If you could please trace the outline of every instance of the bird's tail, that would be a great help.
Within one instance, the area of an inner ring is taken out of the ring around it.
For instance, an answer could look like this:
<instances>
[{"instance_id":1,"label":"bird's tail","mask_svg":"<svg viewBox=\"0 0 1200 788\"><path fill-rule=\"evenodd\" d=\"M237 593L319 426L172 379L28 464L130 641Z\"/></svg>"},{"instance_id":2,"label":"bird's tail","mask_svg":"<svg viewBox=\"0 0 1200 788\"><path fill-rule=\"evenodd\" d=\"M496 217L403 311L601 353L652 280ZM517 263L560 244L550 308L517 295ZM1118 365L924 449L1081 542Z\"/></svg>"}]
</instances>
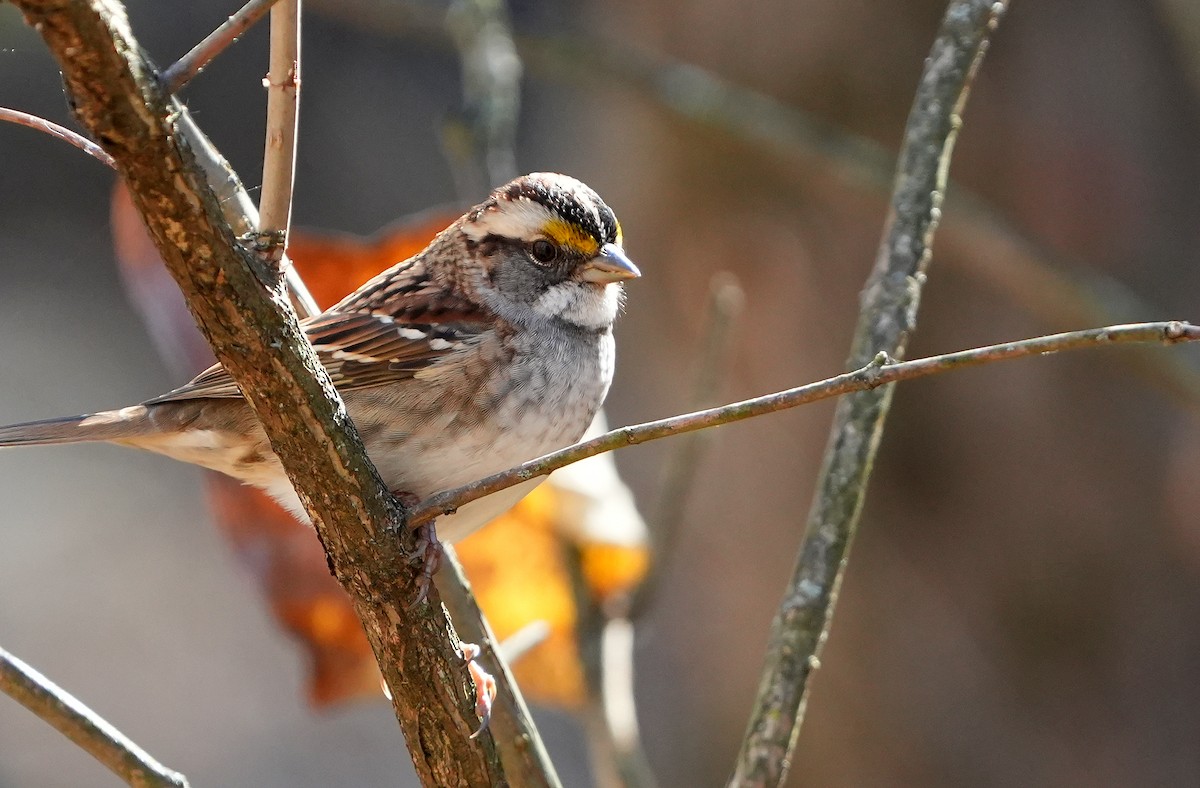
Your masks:
<instances>
[{"instance_id":1,"label":"bird's tail","mask_svg":"<svg viewBox=\"0 0 1200 788\"><path fill-rule=\"evenodd\" d=\"M117 410L85 415L37 421L0 427L0 447L60 444L99 441L126 441L153 434L159 431L146 406L138 405Z\"/></svg>"}]
</instances>

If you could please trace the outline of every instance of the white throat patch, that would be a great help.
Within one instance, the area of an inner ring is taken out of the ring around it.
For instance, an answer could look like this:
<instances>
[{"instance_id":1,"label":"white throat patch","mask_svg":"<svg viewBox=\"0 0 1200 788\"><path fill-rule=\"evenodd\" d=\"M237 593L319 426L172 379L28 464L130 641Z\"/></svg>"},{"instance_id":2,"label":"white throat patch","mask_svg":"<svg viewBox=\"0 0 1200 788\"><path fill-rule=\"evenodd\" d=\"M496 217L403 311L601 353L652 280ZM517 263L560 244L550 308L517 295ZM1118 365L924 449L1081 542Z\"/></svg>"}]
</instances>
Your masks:
<instances>
[{"instance_id":1,"label":"white throat patch","mask_svg":"<svg viewBox=\"0 0 1200 788\"><path fill-rule=\"evenodd\" d=\"M621 285L610 284L601 288L572 281L566 281L553 286L540 295L533 305L534 312L548 318L558 318L580 327L598 330L611 325L617 316L621 301Z\"/></svg>"}]
</instances>

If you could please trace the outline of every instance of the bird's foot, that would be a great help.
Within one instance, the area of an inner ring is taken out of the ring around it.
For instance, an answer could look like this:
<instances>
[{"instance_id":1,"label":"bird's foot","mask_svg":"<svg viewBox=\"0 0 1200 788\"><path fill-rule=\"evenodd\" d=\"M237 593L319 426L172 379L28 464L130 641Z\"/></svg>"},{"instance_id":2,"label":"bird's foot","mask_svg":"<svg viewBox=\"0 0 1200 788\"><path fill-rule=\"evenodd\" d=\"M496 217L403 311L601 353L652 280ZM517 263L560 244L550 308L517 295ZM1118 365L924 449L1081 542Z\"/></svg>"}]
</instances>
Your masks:
<instances>
[{"instance_id":1,"label":"bird's foot","mask_svg":"<svg viewBox=\"0 0 1200 788\"><path fill-rule=\"evenodd\" d=\"M418 590L417 596L410 608L415 608L426 600L433 577L441 565L443 554L442 545L437 536L435 522L431 521L415 528L416 544L414 550L407 555L411 563L421 563L421 570L416 582Z\"/></svg>"},{"instance_id":2,"label":"bird's foot","mask_svg":"<svg viewBox=\"0 0 1200 788\"><path fill-rule=\"evenodd\" d=\"M426 600L433 577L440 567L443 553L442 545L437 536L435 520L414 528L416 543L414 549L405 556L412 563L421 563L421 572L416 581L418 592L416 597L409 609L415 608ZM420 502L420 497L405 491L393 491L393 495L398 499L405 508L411 508Z\"/></svg>"},{"instance_id":3,"label":"bird's foot","mask_svg":"<svg viewBox=\"0 0 1200 788\"><path fill-rule=\"evenodd\" d=\"M497 684L493 676L486 671L477 661L482 652L481 648L477 645L472 643L459 643L464 658L466 667L472 678L476 694L475 711L481 722L480 727L469 737L473 739L485 732L489 726L495 699L497 695Z\"/></svg>"}]
</instances>

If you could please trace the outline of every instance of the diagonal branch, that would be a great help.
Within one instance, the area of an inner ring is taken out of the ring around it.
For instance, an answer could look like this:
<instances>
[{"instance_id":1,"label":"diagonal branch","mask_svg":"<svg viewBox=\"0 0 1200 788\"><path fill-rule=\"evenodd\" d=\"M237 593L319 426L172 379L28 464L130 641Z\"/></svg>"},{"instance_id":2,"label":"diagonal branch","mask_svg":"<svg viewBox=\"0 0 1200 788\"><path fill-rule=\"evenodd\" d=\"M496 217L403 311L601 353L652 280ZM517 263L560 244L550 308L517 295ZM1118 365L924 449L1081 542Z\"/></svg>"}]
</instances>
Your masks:
<instances>
[{"instance_id":1,"label":"diagonal branch","mask_svg":"<svg viewBox=\"0 0 1200 788\"><path fill-rule=\"evenodd\" d=\"M278 0L252 0L230 17L179 60L162 72L161 78L165 88L170 93L177 93L198 74L219 54L227 48L265 15Z\"/></svg>"},{"instance_id":2,"label":"diagonal branch","mask_svg":"<svg viewBox=\"0 0 1200 788\"><path fill-rule=\"evenodd\" d=\"M370 463L341 401L305 339L287 300L282 273L238 244L178 128L180 108L163 90L131 33L123 8L113 0L14 0L29 24L38 30L57 59L78 120L114 159L162 256L219 359L240 384L313 519L335 573L353 599L393 697L393 706L422 781L428 785L491 785L505 782L491 737L468 739L477 724L448 620L436 597L418 610L407 609L414 596L416 573L404 554L413 545L401 512Z\"/></svg>"},{"instance_id":3,"label":"diagonal branch","mask_svg":"<svg viewBox=\"0 0 1200 788\"><path fill-rule=\"evenodd\" d=\"M784 782L803 719L810 675L817 668L820 649L828 634L837 595L894 389L888 386L850 395L839 402L796 566L771 627L764 672L730 786L773 786ZM861 297L861 308L848 366L860 366L877 354L902 357L912 333L946 186L950 159L970 85L1006 4L1003 0L951 0L920 79L904 134L888 217L874 267Z\"/></svg>"},{"instance_id":4,"label":"diagonal branch","mask_svg":"<svg viewBox=\"0 0 1200 788\"><path fill-rule=\"evenodd\" d=\"M183 775L164 766L85 705L18 658L0 647L0 689L72 741L131 786L139 788L187 788L189 782Z\"/></svg>"},{"instance_id":5,"label":"diagonal branch","mask_svg":"<svg viewBox=\"0 0 1200 788\"><path fill-rule=\"evenodd\" d=\"M526 33L515 36L518 51L529 70L543 78L574 84L588 83L625 88L681 119L722 132L778 156L813 158L843 181L877 195L890 195L896 163L893 154L872 140L840 128L805 111L685 61L586 34L552 35ZM941 231L943 249L952 248L954 262L963 261L968 272L1006 295L1052 329L1073 324L1105 324L1143 319L1157 310L1123 283L1100 274L1085 262L1051 250L1003 217L995 207L962 185L953 183ZM369 0L309 0L323 11L369 29L433 42L445 37L441 18L430 5L410 2L383 4ZM1181 354L1141 355L1123 360L1191 409L1200 409L1200 369ZM1188 0L1159 0L1172 13L1189 6Z\"/></svg>"}]
</instances>

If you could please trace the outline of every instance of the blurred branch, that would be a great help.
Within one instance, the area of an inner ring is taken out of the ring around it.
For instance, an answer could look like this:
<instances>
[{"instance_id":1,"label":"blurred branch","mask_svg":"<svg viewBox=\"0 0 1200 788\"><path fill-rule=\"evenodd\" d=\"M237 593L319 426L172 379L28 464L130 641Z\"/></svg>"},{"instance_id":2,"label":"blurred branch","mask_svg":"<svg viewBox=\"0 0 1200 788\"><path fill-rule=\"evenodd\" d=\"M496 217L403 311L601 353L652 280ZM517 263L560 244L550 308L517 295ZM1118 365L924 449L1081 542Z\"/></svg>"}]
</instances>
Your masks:
<instances>
[{"instance_id":1,"label":"blurred branch","mask_svg":"<svg viewBox=\"0 0 1200 788\"><path fill-rule=\"evenodd\" d=\"M281 272L238 244L187 145L177 132L181 106L165 93L130 32L123 8L110 0L14 0L27 22L40 33L60 64L76 117L113 157L158 248L216 354L238 382L308 510L338 578L352 598L392 695L394 711L406 738L417 774L425 785L499 785L506 779L490 736L469 738L477 724L450 624L434 593L429 604L410 611L419 571L407 560L415 542L395 501L372 466L340 400L287 305Z\"/></svg>"},{"instance_id":2,"label":"blurred branch","mask_svg":"<svg viewBox=\"0 0 1200 788\"><path fill-rule=\"evenodd\" d=\"M481 660L491 657L492 673L498 688L489 727L505 768L505 776L513 788L559 788L561 784L541 738L533 724L527 706L502 652L504 645L498 644L489 624L477 604L458 558L451 546L444 545L443 568L434 579L450 617L456 623L461 640L478 644L482 652Z\"/></svg>"},{"instance_id":3,"label":"blurred branch","mask_svg":"<svg viewBox=\"0 0 1200 788\"><path fill-rule=\"evenodd\" d=\"M680 117L718 130L781 156L809 155L849 184L880 195L890 195L896 158L878 143L840 128L767 95L728 81L700 67L612 42L602 42L583 37L518 37L518 42L528 67L545 77L623 85ZM953 182L947 183L951 194L943 212L943 248L955 252L948 257L1054 328L1083 324L1108 324L1145 319L1162 312L1119 281L1100 274L1082 262L1048 249L1003 217L986 199ZM1146 357L1138 354L1126 360L1142 374L1193 410L1200 410L1200 368L1179 353Z\"/></svg>"},{"instance_id":4,"label":"blurred branch","mask_svg":"<svg viewBox=\"0 0 1200 788\"><path fill-rule=\"evenodd\" d=\"M226 49L265 15L278 0L252 0L223 23L175 63L162 72L160 77L166 91L170 93L177 93L209 64L215 57Z\"/></svg>"},{"instance_id":5,"label":"blurred branch","mask_svg":"<svg viewBox=\"0 0 1200 788\"><path fill-rule=\"evenodd\" d=\"M12 109L0 107L0 121L10 122L40 131L67 142L113 169L116 167L114 160L98 145L89 139L60 125L35 115Z\"/></svg>"},{"instance_id":6,"label":"blurred branch","mask_svg":"<svg viewBox=\"0 0 1200 788\"><path fill-rule=\"evenodd\" d=\"M509 665L515 664L531 651L546 641L552 633L549 623L543 619L536 619L525 625L510 635L498 645L497 651Z\"/></svg>"},{"instance_id":7,"label":"blurred branch","mask_svg":"<svg viewBox=\"0 0 1200 788\"><path fill-rule=\"evenodd\" d=\"M856 370L810 384L727 405L617 429L467 485L431 496L410 510L409 523L415 526L470 502L592 456L620 448L752 418L853 392L868 391L890 383L1011 359L1114 344L1188 343L1200 340L1200 328L1183 321L1161 321L1089 329L1015 341L898 363L882 350L869 363Z\"/></svg>"},{"instance_id":8,"label":"blurred branch","mask_svg":"<svg viewBox=\"0 0 1200 788\"><path fill-rule=\"evenodd\" d=\"M630 89L648 101L685 120L713 128L781 157L809 156L848 184L882 196L890 195L896 163L894 155L874 141L849 132L765 94L727 80L693 64L587 35L516 35L518 50L527 68L545 79ZM1102 275L1080 261L1052 251L1007 220L987 201L952 181L942 224L942 247L955 253L946 256L1044 321L1050 329L1082 324L1101 325L1147 319L1162 312L1117 280ZM430 41L448 43L438 17L428 3L408 2L382 4L369 0L310 0L324 13L370 29ZM1124 359L1143 375L1193 410L1200 410L1200 367L1181 354L1135 355ZM1187 0L1160 0L1181 32L1178 13Z\"/></svg>"},{"instance_id":9,"label":"blurred branch","mask_svg":"<svg viewBox=\"0 0 1200 788\"><path fill-rule=\"evenodd\" d=\"M53 727L131 786L139 788L187 788L188 782L185 776L162 765L89 708L20 659L0 648L0 690Z\"/></svg>"},{"instance_id":10,"label":"blurred branch","mask_svg":"<svg viewBox=\"0 0 1200 788\"><path fill-rule=\"evenodd\" d=\"M1184 65L1186 75L1191 83L1194 96L1200 97L1200 7L1192 0L1158 0L1157 4L1160 10L1160 17L1176 43L1175 52Z\"/></svg>"},{"instance_id":11,"label":"blurred branch","mask_svg":"<svg viewBox=\"0 0 1200 788\"><path fill-rule=\"evenodd\" d=\"M708 447L710 435L704 432L697 432L675 441L664 460L658 504L654 515L649 519L651 542L652 562L648 575L638 587L629 603L628 617L635 620L645 611L661 579L663 563L674 553L674 545L686 511L686 502L698 467ZM705 333L698 355L698 362L688 407L692 411L711 406L719 401L720 387L727 373L729 341L734 323L744 307L744 293L736 278L728 272L720 272L711 281Z\"/></svg>"},{"instance_id":12,"label":"blurred branch","mask_svg":"<svg viewBox=\"0 0 1200 788\"><path fill-rule=\"evenodd\" d=\"M601 610L591 609L591 621L581 622L578 628L588 691L585 730L592 755L594 776L600 788L650 788L657 784L643 747L637 718L635 692L634 621L647 609L662 576L664 564L672 554L697 466L710 442L707 432L694 432L673 443L665 460L657 514L649 521L651 566L635 590L608 601ZM734 321L744 305L744 293L733 275L723 271L713 276L696 374L688 404L691 410L709 405L716 399L727 361L728 342ZM585 596L581 589L576 589L577 596Z\"/></svg>"},{"instance_id":13,"label":"blurred branch","mask_svg":"<svg viewBox=\"0 0 1200 788\"><path fill-rule=\"evenodd\" d=\"M653 788L658 785L643 748L637 715L634 664L635 629L630 618L619 616L601 619L598 629L585 629L581 644L581 650L588 675L589 695L584 722L597 788ZM591 684L600 684L598 691Z\"/></svg>"},{"instance_id":14,"label":"blurred branch","mask_svg":"<svg viewBox=\"0 0 1200 788\"><path fill-rule=\"evenodd\" d=\"M453 0L445 17L445 29L459 52L462 69L463 93L463 118L448 122L444 138L446 150L456 167L459 194L477 194L512 179L518 174L514 150L519 109L522 66L513 38L510 16L504 0ZM486 176L484 183L472 183L466 176L466 171L480 171ZM477 162L477 166L465 166L469 162Z\"/></svg>"},{"instance_id":15,"label":"blurred branch","mask_svg":"<svg viewBox=\"0 0 1200 788\"><path fill-rule=\"evenodd\" d=\"M259 212L259 224L256 248L273 261L282 261L290 225L295 163L300 79L300 0L282 0L271 9L269 71L264 83L267 89L267 108L266 135Z\"/></svg>"},{"instance_id":16,"label":"blurred branch","mask_svg":"<svg viewBox=\"0 0 1200 788\"><path fill-rule=\"evenodd\" d=\"M887 386L846 396L838 404L806 530L794 571L772 625L764 671L730 786L775 786L785 781L805 711L809 677L818 665L819 651L827 637L836 600L894 388ZM902 357L914 327L946 184L950 160L970 86L1006 5L992 0L951 0L921 76L906 127L889 214L874 268L861 295L861 309L848 364L854 367L885 355ZM1178 331L1169 327L1161 336L1173 336Z\"/></svg>"}]
</instances>

